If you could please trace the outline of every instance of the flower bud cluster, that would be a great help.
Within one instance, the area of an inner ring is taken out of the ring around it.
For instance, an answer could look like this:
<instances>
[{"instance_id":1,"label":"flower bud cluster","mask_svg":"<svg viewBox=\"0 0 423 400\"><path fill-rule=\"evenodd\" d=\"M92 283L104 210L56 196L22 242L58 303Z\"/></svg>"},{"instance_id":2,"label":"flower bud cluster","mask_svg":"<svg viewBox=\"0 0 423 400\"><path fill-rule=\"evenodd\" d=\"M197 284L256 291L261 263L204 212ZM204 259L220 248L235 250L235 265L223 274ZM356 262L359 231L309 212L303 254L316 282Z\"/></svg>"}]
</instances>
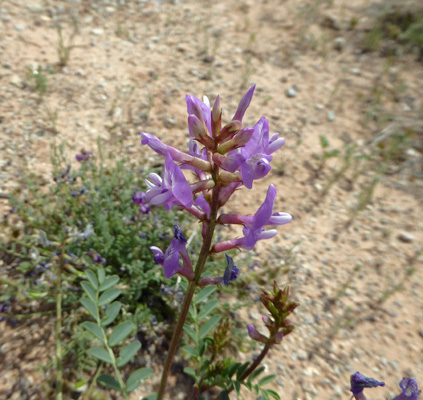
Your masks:
<instances>
[{"instance_id":1,"label":"flower bud cluster","mask_svg":"<svg viewBox=\"0 0 423 400\"><path fill-rule=\"evenodd\" d=\"M260 299L262 303L270 313L270 316L267 315L262 317L264 323L269 332L269 336L268 337L262 334L252 325L248 325L248 332L250 337L254 340L267 344L277 344L281 342L283 338L289 334L294 330L294 326L288 318L290 315L300 304L289 300L289 287L287 286L282 289L279 287L275 280L272 291L263 290Z\"/></svg>"},{"instance_id":2,"label":"flower bud cluster","mask_svg":"<svg viewBox=\"0 0 423 400\"><path fill-rule=\"evenodd\" d=\"M269 122L264 116L253 127L243 126L243 119L254 93L255 85L243 96L231 121L222 127L222 112L219 95L211 108L209 98L204 97L203 101L192 95L186 95L188 118L188 130L191 137L187 153L162 143L157 137L147 133L142 133L142 145L147 145L157 153L165 157L165 165L163 175L151 173L146 181L148 188L142 203L163 206L168 210L175 206L184 209L196 217L203 225L203 238L205 238L208 227L217 223L223 225L234 224L243 225L243 237L213 244L211 251L217 253L236 248L251 250L259 240L272 238L278 232L274 229L265 229L266 226L282 225L291 221L292 217L287 213L273 212L276 195L276 187L270 185L264 202L253 216L230 214L217 215L218 210L228 201L235 191L244 186L251 190L254 181L267 175L271 169L272 153L282 147L286 141L277 134L269 136ZM163 265L165 269L165 277L178 273L192 277L192 270L185 244L175 237L166 253L153 247L155 261ZM202 285L228 283L239 275L239 271L229 256L225 276L218 278L196 278L197 283ZM189 184L183 172L183 168L193 172L196 181ZM182 256L183 264L179 264L179 256Z\"/></svg>"}]
</instances>

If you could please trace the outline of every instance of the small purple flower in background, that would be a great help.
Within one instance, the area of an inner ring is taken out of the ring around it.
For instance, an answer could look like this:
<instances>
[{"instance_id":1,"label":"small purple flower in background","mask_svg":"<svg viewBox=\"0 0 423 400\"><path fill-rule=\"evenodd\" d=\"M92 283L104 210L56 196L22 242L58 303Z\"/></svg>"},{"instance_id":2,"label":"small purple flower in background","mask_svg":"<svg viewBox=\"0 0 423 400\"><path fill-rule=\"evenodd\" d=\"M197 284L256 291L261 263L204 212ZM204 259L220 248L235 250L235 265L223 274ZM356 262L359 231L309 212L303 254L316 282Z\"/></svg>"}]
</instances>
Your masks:
<instances>
[{"instance_id":1,"label":"small purple flower in background","mask_svg":"<svg viewBox=\"0 0 423 400\"><path fill-rule=\"evenodd\" d=\"M89 160L91 158L92 152L89 152L82 149L81 152L81 154L77 154L75 157L78 162L83 162Z\"/></svg>"},{"instance_id":2,"label":"small purple flower in background","mask_svg":"<svg viewBox=\"0 0 423 400\"><path fill-rule=\"evenodd\" d=\"M417 380L414 378L410 378L404 377L399 384L400 387L402 391L402 393L394 398L393 400L418 400L418 398L421 392L418 388Z\"/></svg>"},{"instance_id":3,"label":"small purple flower in background","mask_svg":"<svg viewBox=\"0 0 423 400\"><path fill-rule=\"evenodd\" d=\"M356 400L366 400L363 391L366 388L374 388L380 386L385 386L385 382L380 382L375 379L366 377L362 375L358 372L354 373L356 374L351 375L350 380L351 386L350 390L353 394Z\"/></svg>"},{"instance_id":4,"label":"small purple flower in background","mask_svg":"<svg viewBox=\"0 0 423 400\"><path fill-rule=\"evenodd\" d=\"M190 208L193 204L193 197L191 188L181 170L177 164L173 162L171 155L169 153L166 155L165 168L163 174L163 179L155 173L151 173L149 177L151 181L145 180L149 189L146 194L147 201L154 205L163 205L167 211L169 210L174 206L182 205L186 208Z\"/></svg>"},{"instance_id":5,"label":"small purple flower in background","mask_svg":"<svg viewBox=\"0 0 423 400\"><path fill-rule=\"evenodd\" d=\"M145 193L141 191L137 191L133 196L132 194L132 199L134 203L140 205L140 212L145 215L150 213L151 207L147 202L147 198Z\"/></svg>"}]
</instances>

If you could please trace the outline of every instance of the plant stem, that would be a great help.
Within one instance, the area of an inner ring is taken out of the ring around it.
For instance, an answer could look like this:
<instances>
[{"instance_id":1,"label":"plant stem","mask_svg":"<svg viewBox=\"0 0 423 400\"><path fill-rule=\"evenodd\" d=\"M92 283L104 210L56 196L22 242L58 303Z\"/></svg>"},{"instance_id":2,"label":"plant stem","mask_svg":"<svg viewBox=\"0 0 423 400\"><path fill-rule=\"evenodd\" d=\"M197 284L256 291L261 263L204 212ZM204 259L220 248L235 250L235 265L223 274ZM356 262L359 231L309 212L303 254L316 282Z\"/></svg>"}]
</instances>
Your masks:
<instances>
[{"instance_id":1,"label":"plant stem","mask_svg":"<svg viewBox=\"0 0 423 400\"><path fill-rule=\"evenodd\" d=\"M213 190L212 199L212 203L210 209L210 216L205 237L203 243L195 270L195 276L193 281L190 281L186 292L184 298L179 317L172 337L164 367L157 396L157 400L163 400L171 365L178 346L179 342L192 300L194 294L210 252L211 244L216 223L218 208L218 197L220 190L220 186L217 184Z\"/></svg>"},{"instance_id":2,"label":"plant stem","mask_svg":"<svg viewBox=\"0 0 423 400\"><path fill-rule=\"evenodd\" d=\"M63 376L62 363L61 338L62 327L61 325L62 311L62 301L61 280L61 276L63 264L65 253L65 245L62 245L60 259L58 264L56 282L56 370L56 378L57 400L63 400L62 385Z\"/></svg>"},{"instance_id":3,"label":"plant stem","mask_svg":"<svg viewBox=\"0 0 423 400\"><path fill-rule=\"evenodd\" d=\"M83 400L90 400L91 395L93 390L96 385L96 383L97 379L101 372L103 367L103 363L101 362L98 366L90 384L88 388L83 397Z\"/></svg>"}]
</instances>

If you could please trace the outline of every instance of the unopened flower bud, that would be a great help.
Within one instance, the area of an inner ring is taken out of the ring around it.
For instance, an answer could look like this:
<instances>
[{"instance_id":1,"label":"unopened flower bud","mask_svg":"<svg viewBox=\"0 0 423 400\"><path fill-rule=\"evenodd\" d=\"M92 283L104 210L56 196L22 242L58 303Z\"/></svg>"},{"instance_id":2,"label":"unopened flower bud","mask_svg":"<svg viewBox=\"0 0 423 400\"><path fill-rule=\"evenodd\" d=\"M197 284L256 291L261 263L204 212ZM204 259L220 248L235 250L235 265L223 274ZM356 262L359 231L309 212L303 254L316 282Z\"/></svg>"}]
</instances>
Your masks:
<instances>
[{"instance_id":1,"label":"unopened flower bud","mask_svg":"<svg viewBox=\"0 0 423 400\"><path fill-rule=\"evenodd\" d=\"M211 113L211 121L212 133L214 137L218 136L221 130L221 119L222 111L220 105L220 100L219 96L217 96Z\"/></svg>"},{"instance_id":2,"label":"unopened flower bud","mask_svg":"<svg viewBox=\"0 0 423 400\"><path fill-rule=\"evenodd\" d=\"M203 121L202 121L195 115L191 114L188 118L188 123L190 134L198 141L208 148L214 148L214 142L209 135L206 127Z\"/></svg>"},{"instance_id":3,"label":"unopened flower bud","mask_svg":"<svg viewBox=\"0 0 423 400\"><path fill-rule=\"evenodd\" d=\"M248 323L247 330L248 328L248 333L251 339L264 343L266 343L268 342L268 338L259 332L258 331L253 325L249 324Z\"/></svg>"},{"instance_id":4,"label":"unopened flower bud","mask_svg":"<svg viewBox=\"0 0 423 400\"><path fill-rule=\"evenodd\" d=\"M242 127L242 123L238 120L234 120L224 126L220 133L218 138L220 142L224 142L231 139Z\"/></svg>"},{"instance_id":5,"label":"unopened flower bud","mask_svg":"<svg viewBox=\"0 0 423 400\"><path fill-rule=\"evenodd\" d=\"M230 140L226 142L225 142L218 147L218 153L223 154L225 154L230 151L236 149L240 147L242 147L249 142L254 132L254 128L244 128L236 133L236 135Z\"/></svg>"}]
</instances>

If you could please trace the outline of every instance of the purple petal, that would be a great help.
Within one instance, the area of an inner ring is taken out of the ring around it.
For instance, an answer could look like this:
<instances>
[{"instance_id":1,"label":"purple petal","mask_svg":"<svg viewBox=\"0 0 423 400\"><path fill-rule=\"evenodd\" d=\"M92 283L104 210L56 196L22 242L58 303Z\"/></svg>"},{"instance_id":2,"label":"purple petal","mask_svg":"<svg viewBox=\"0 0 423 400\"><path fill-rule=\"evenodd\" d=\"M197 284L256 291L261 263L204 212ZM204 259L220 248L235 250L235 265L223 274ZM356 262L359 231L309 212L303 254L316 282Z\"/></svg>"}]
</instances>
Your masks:
<instances>
[{"instance_id":1,"label":"purple petal","mask_svg":"<svg viewBox=\"0 0 423 400\"><path fill-rule=\"evenodd\" d=\"M151 246L150 249L151 250L153 251L154 255L154 262L158 264L163 265L165 258L163 251L159 248L155 246Z\"/></svg>"},{"instance_id":2,"label":"purple petal","mask_svg":"<svg viewBox=\"0 0 423 400\"><path fill-rule=\"evenodd\" d=\"M280 148L284 146L285 142L285 138L280 138L270 142L269 144L265 150L266 154L270 155L271 154Z\"/></svg>"},{"instance_id":3,"label":"purple petal","mask_svg":"<svg viewBox=\"0 0 423 400\"><path fill-rule=\"evenodd\" d=\"M259 342L265 343L267 342L267 338L256 329L252 324L248 324L247 327L250 338L256 341L261 341Z\"/></svg>"},{"instance_id":4,"label":"purple petal","mask_svg":"<svg viewBox=\"0 0 423 400\"><path fill-rule=\"evenodd\" d=\"M173 194L176 198L184 207L189 208L193 205L193 198L191 188L181 170L178 165L173 162L170 154L167 154L165 164L164 179L164 183L166 187L170 189Z\"/></svg>"},{"instance_id":5,"label":"purple petal","mask_svg":"<svg viewBox=\"0 0 423 400\"><path fill-rule=\"evenodd\" d=\"M166 278L170 278L172 276L177 272L179 265L179 249L180 243L178 239L174 238L171 242L171 244L167 250L166 249L164 264L163 263L164 270L164 274Z\"/></svg>"},{"instance_id":6,"label":"purple petal","mask_svg":"<svg viewBox=\"0 0 423 400\"><path fill-rule=\"evenodd\" d=\"M142 142L141 140L142 145L147 145L153 150L157 153L161 155L166 156L167 152L167 148L168 146L161 142L159 139L152 135L148 133L141 132L142 138L143 136Z\"/></svg>"},{"instance_id":7,"label":"purple petal","mask_svg":"<svg viewBox=\"0 0 423 400\"><path fill-rule=\"evenodd\" d=\"M238 120L242 122L242 120L246 111L249 106L254 93L255 88L254 84L244 95L241 100L239 104L235 114L232 120Z\"/></svg>"},{"instance_id":8,"label":"purple petal","mask_svg":"<svg viewBox=\"0 0 423 400\"><path fill-rule=\"evenodd\" d=\"M253 182L254 176L254 167L251 163L247 161L241 165L241 169L240 169L243 182L244 186L249 189L252 189Z\"/></svg>"},{"instance_id":9,"label":"purple petal","mask_svg":"<svg viewBox=\"0 0 423 400\"><path fill-rule=\"evenodd\" d=\"M418 388L417 380L414 378L410 378L404 377L399 384L400 388L401 388L402 392L399 396L396 397L392 400L418 400L418 398L421 392Z\"/></svg>"},{"instance_id":10,"label":"purple petal","mask_svg":"<svg viewBox=\"0 0 423 400\"><path fill-rule=\"evenodd\" d=\"M145 193L141 191L137 191L136 193L132 195L132 199L134 203L139 204L143 204L146 200L146 195Z\"/></svg>"},{"instance_id":11,"label":"purple petal","mask_svg":"<svg viewBox=\"0 0 423 400\"><path fill-rule=\"evenodd\" d=\"M224 156L218 153L215 153L213 160L217 162L217 164L225 170L232 173L236 171L245 161L246 160L245 156L241 153L231 153L226 156Z\"/></svg>"},{"instance_id":12,"label":"purple petal","mask_svg":"<svg viewBox=\"0 0 423 400\"><path fill-rule=\"evenodd\" d=\"M256 230L264 226L272 215L275 200L277 192L275 187L272 183L268 189L265 201L263 203L255 214L253 219L253 223L252 228Z\"/></svg>"},{"instance_id":13,"label":"purple petal","mask_svg":"<svg viewBox=\"0 0 423 400\"><path fill-rule=\"evenodd\" d=\"M293 218L292 217L290 214L282 212L276 212L272 214L272 215L269 219L265 225L283 225L288 223L292 221Z\"/></svg>"},{"instance_id":14,"label":"purple petal","mask_svg":"<svg viewBox=\"0 0 423 400\"><path fill-rule=\"evenodd\" d=\"M208 202L206 200L203 193L201 195L197 197L194 204L202 209L206 214L209 219L210 216L210 206Z\"/></svg>"}]
</instances>

